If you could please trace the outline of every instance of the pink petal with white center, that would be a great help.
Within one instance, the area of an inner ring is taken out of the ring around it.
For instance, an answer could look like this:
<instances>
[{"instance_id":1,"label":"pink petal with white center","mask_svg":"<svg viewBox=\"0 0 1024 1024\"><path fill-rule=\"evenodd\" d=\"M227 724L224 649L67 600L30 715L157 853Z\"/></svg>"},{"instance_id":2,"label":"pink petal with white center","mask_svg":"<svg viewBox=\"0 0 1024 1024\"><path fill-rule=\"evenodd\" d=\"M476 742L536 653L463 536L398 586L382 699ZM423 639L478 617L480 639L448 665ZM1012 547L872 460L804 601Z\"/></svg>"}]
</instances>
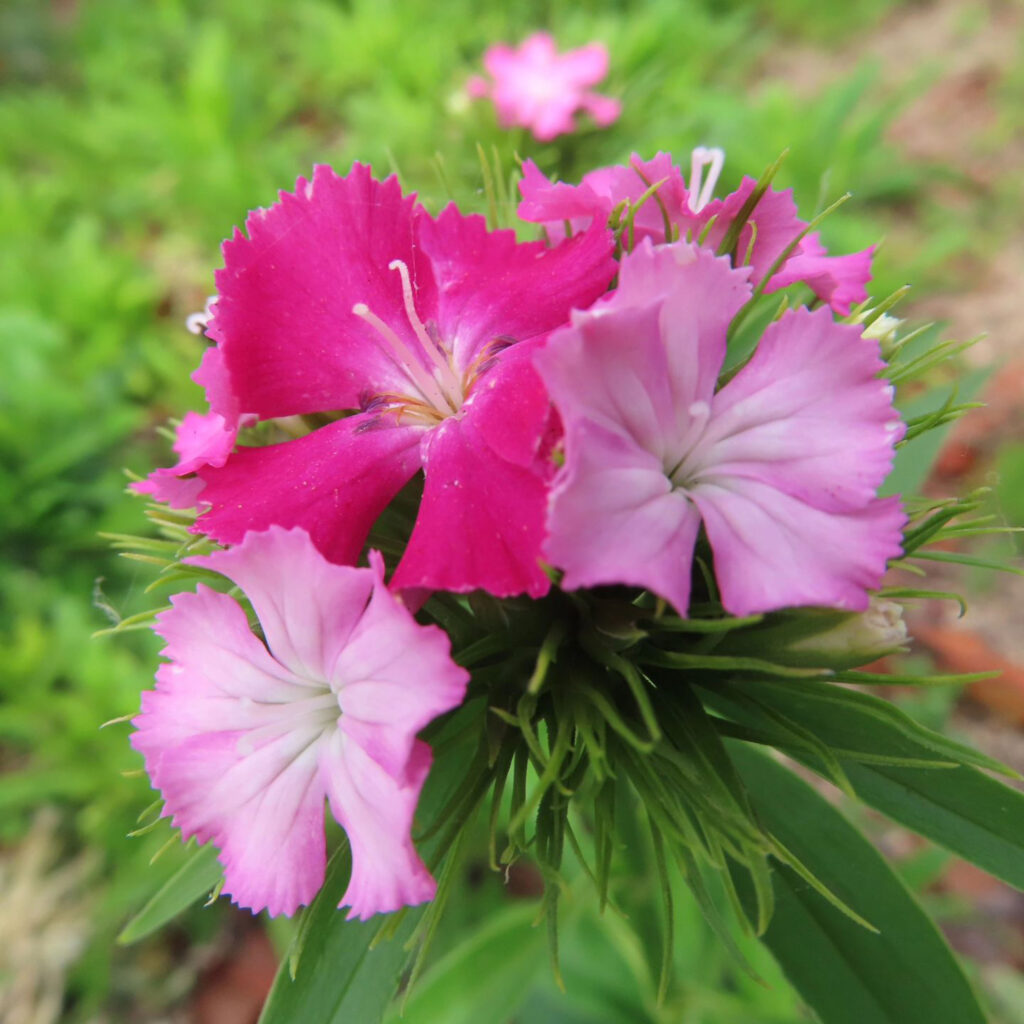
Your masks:
<instances>
[{"instance_id":1,"label":"pink petal with white center","mask_svg":"<svg viewBox=\"0 0 1024 1024\"><path fill-rule=\"evenodd\" d=\"M634 219L634 242L649 238L657 244L666 240L665 220L675 224L687 205L688 195L681 173L668 154L658 153L651 161L644 161L634 153L628 164L602 168L586 173L578 186L549 181L530 160L523 163L524 176L519 185L523 199L518 208L518 215L525 220L544 224L549 237L556 242L565 236L564 223L569 221L574 232L594 222L605 224L615 206L624 200L634 203L655 183L663 182L656 193L640 207Z\"/></svg>"},{"instance_id":2,"label":"pink petal with white center","mask_svg":"<svg viewBox=\"0 0 1024 1024\"><path fill-rule=\"evenodd\" d=\"M420 251L428 258L438 285L436 321L440 336L450 345L455 367L465 373L478 358L487 358L509 343L535 338L566 322L572 309L586 307L605 292L617 270L611 233L599 226L552 250L540 242L517 243L513 231L488 231L482 216L461 214L454 205L448 205L436 219L425 216L417 224ZM427 316L433 316L432 307L424 307Z\"/></svg>"},{"instance_id":3,"label":"pink petal with white center","mask_svg":"<svg viewBox=\"0 0 1024 1024\"><path fill-rule=\"evenodd\" d=\"M565 570L562 586L567 589L617 583L642 586L665 598L683 615L688 607L694 546L701 521L696 508L683 492L673 489L660 460L622 434L585 420L574 423L566 438L567 464L553 484L548 521L549 534L544 553L553 564Z\"/></svg>"},{"instance_id":4,"label":"pink petal with white center","mask_svg":"<svg viewBox=\"0 0 1024 1024\"><path fill-rule=\"evenodd\" d=\"M342 715L338 726L393 778L413 784L414 778L408 774L416 733L435 718L462 703L470 675L451 661L449 638L440 628L418 624L404 605L383 585L383 564L375 551L371 556L377 576L369 606L329 669L328 677L339 698Z\"/></svg>"},{"instance_id":5,"label":"pink petal with white center","mask_svg":"<svg viewBox=\"0 0 1024 1024\"><path fill-rule=\"evenodd\" d=\"M217 334L241 409L264 418L358 408L362 393L403 392L408 380L374 328L351 310L361 302L386 323L415 351L418 346L405 310L401 277L386 268L393 259L405 262L418 293L417 300L429 308L434 300L434 285L429 266L416 255L414 197L404 197L394 176L382 183L372 178L369 167L356 164L345 178L323 165L316 167L311 183L300 177L294 193L281 192L279 201L268 209L256 211L247 220L248 239L239 231L223 245L225 266L217 275L218 298L211 328Z\"/></svg>"},{"instance_id":6,"label":"pink petal with white center","mask_svg":"<svg viewBox=\"0 0 1024 1024\"><path fill-rule=\"evenodd\" d=\"M357 559L373 521L420 466L419 442L423 427L398 426L389 414L360 413L328 425L298 439L263 448L239 448L221 468L205 468L199 472L206 485L202 498L212 506L197 521L194 529L227 544L240 543L248 530L262 530L272 525L305 528L321 552L331 561L349 565Z\"/></svg>"},{"instance_id":7,"label":"pink petal with white center","mask_svg":"<svg viewBox=\"0 0 1024 1024\"><path fill-rule=\"evenodd\" d=\"M711 420L700 441L686 459L679 476L698 483L704 476L757 479L823 510L845 511L870 504L892 465L896 443L905 431L892 403L893 387L877 376L884 367L876 341L862 337L860 327L835 323L829 310L791 310L767 328L750 362L715 396L711 404Z\"/></svg>"},{"instance_id":8,"label":"pink petal with white center","mask_svg":"<svg viewBox=\"0 0 1024 1024\"><path fill-rule=\"evenodd\" d=\"M723 477L704 480L690 492L700 510L714 555L715 572L725 609L738 616L802 605L822 605L857 611L868 608L868 590L878 587L889 560L901 554L901 532L906 520L898 498L876 500L863 508L848 512L824 511L757 480Z\"/></svg>"},{"instance_id":9,"label":"pink petal with white center","mask_svg":"<svg viewBox=\"0 0 1024 1024\"><path fill-rule=\"evenodd\" d=\"M404 780L398 781L349 738L336 732L320 752L320 768L333 814L346 830L351 847L352 871L348 887L339 905L351 907L348 917L364 920L378 913L385 913L433 899L437 886L414 848L410 834L417 801L431 763L431 750L423 741L415 741Z\"/></svg>"},{"instance_id":10,"label":"pink petal with white center","mask_svg":"<svg viewBox=\"0 0 1024 1024\"><path fill-rule=\"evenodd\" d=\"M539 562L546 496L546 469L539 458L548 422L547 404L538 377L525 359L515 357L515 348L480 378L460 417L446 419L423 439L425 486L418 519L391 585L397 589L423 587L463 592L481 588L499 597L527 593L536 598L547 592L550 583ZM530 452L539 456L531 463Z\"/></svg>"},{"instance_id":11,"label":"pink petal with white center","mask_svg":"<svg viewBox=\"0 0 1024 1024\"><path fill-rule=\"evenodd\" d=\"M216 843L221 849L227 892L241 905L273 914L294 912L297 906L310 900L322 883L324 869L323 788L317 779L314 749L325 726L337 717L337 705L328 688L297 679L272 658L250 630L244 612L234 600L200 585L197 593L176 595L169 610L158 616L157 629L168 642L163 654L172 660L157 673L157 690L143 695L142 712L134 720L133 746L143 754L150 779L165 799L166 812L185 835Z\"/></svg>"},{"instance_id":12,"label":"pink petal with white center","mask_svg":"<svg viewBox=\"0 0 1024 1024\"><path fill-rule=\"evenodd\" d=\"M867 285L872 276L871 267L874 245L861 252L839 256L828 256L818 233L814 232L804 237L795 253L791 256L765 289L765 293L770 293L796 282L805 282L821 300L829 304L839 316L848 316L852 305L867 300Z\"/></svg>"},{"instance_id":13,"label":"pink petal with white center","mask_svg":"<svg viewBox=\"0 0 1024 1024\"><path fill-rule=\"evenodd\" d=\"M364 616L374 588L374 576L364 570L329 563L312 544L307 531L271 526L267 531L247 533L241 543L213 554L185 559L189 563L226 575L243 590L254 608L273 658L301 678L330 680L330 670Z\"/></svg>"}]
</instances>

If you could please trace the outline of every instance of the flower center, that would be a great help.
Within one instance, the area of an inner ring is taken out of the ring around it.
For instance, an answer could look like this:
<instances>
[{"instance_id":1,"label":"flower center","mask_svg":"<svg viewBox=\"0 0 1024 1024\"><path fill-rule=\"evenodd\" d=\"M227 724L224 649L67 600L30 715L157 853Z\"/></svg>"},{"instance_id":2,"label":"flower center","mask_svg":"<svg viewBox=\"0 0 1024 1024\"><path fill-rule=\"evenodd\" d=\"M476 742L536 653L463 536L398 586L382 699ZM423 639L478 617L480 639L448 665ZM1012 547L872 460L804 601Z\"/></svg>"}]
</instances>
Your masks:
<instances>
[{"instance_id":1,"label":"flower center","mask_svg":"<svg viewBox=\"0 0 1024 1024\"><path fill-rule=\"evenodd\" d=\"M709 403L699 399L690 405L688 411L691 419L676 455L671 464L666 463L665 471L674 488L685 490L693 484L695 476L700 472L699 459L694 457L710 418L711 408Z\"/></svg>"},{"instance_id":2,"label":"flower center","mask_svg":"<svg viewBox=\"0 0 1024 1024\"><path fill-rule=\"evenodd\" d=\"M436 327L432 333L419 317L415 307L413 290L408 268L404 261L396 259L389 263L388 268L397 271L401 278L405 310L416 344L408 345L392 327L371 311L365 303L356 303L351 311L372 326L378 335L378 342L405 377L410 390L404 394L376 396L389 407L431 426L462 409L466 390L463 381L452 366L449 354L437 336Z\"/></svg>"},{"instance_id":3,"label":"flower center","mask_svg":"<svg viewBox=\"0 0 1024 1024\"><path fill-rule=\"evenodd\" d=\"M694 149L691 156L691 172L689 186L689 205L692 213L699 213L711 200L723 166L725 154L721 148L700 146ZM705 167L709 170L706 179L702 180Z\"/></svg>"}]
</instances>

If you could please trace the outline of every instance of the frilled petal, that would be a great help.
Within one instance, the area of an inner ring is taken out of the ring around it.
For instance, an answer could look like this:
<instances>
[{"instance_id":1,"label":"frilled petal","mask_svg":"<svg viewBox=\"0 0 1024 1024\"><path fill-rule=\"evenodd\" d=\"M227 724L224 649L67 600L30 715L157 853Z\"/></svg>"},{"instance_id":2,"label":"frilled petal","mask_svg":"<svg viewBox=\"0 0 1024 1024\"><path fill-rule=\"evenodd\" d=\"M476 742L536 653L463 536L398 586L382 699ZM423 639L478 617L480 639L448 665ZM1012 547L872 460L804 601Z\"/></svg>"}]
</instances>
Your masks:
<instances>
[{"instance_id":1,"label":"frilled petal","mask_svg":"<svg viewBox=\"0 0 1024 1024\"><path fill-rule=\"evenodd\" d=\"M336 733L320 751L320 766L332 812L348 833L352 858L352 870L348 887L339 905L350 907L349 918L367 919L375 914L394 911L405 905L415 905L434 898L436 885L414 848L411 837L411 827L419 794L431 764L431 751L424 742L416 740L404 778L398 781L349 737Z\"/></svg>"},{"instance_id":2,"label":"frilled petal","mask_svg":"<svg viewBox=\"0 0 1024 1024\"><path fill-rule=\"evenodd\" d=\"M210 555L190 558L185 561L220 573L240 586L254 608L273 658L301 678L327 680L332 666L345 649L362 618L374 588L374 576L364 570L329 563L312 544L307 531L271 526L267 531L247 533L241 543Z\"/></svg>"},{"instance_id":3,"label":"frilled petal","mask_svg":"<svg viewBox=\"0 0 1024 1024\"><path fill-rule=\"evenodd\" d=\"M583 420L572 426L566 440L567 463L552 489L545 554L553 564L565 570L562 586L568 589L614 583L630 584L647 588L668 600L683 614L688 608L693 551L701 519L694 505L681 491L672 488L660 460L620 433Z\"/></svg>"},{"instance_id":4,"label":"frilled petal","mask_svg":"<svg viewBox=\"0 0 1024 1024\"><path fill-rule=\"evenodd\" d=\"M517 243L513 231L487 231L483 217L462 214L451 204L435 219L424 216L417 224L419 245L431 264L439 289L435 315L440 335L451 347L454 365L465 372L489 345L529 340L567 322L571 309L587 307L606 290L616 271L611 233L601 225L554 249L547 249L541 242Z\"/></svg>"},{"instance_id":5,"label":"frilled petal","mask_svg":"<svg viewBox=\"0 0 1024 1024\"><path fill-rule=\"evenodd\" d=\"M715 572L725 609L738 616L801 605L822 605L861 611L868 607L868 590L878 587L889 560L901 553L901 532L906 519L897 498L874 500L864 508L850 512L824 511L759 481L724 477L703 482L690 493L700 510L714 555Z\"/></svg>"},{"instance_id":6,"label":"frilled petal","mask_svg":"<svg viewBox=\"0 0 1024 1024\"><path fill-rule=\"evenodd\" d=\"M436 717L461 703L470 675L451 661L449 637L439 628L417 624L406 607L384 586L382 561L376 552L370 554L376 579L369 605L328 670L327 677L338 695L342 711L340 730L360 745L367 754L397 780L407 779L416 733Z\"/></svg>"},{"instance_id":7,"label":"frilled petal","mask_svg":"<svg viewBox=\"0 0 1024 1024\"><path fill-rule=\"evenodd\" d=\"M539 378L518 346L496 360L496 365L480 378L460 417L444 421L424 439L425 488L415 528L391 584L398 588L423 587L463 592L481 588L501 597L525 592L537 598L548 590L549 582L539 563L546 496L546 472L540 458L549 421L548 404Z\"/></svg>"},{"instance_id":8,"label":"frilled petal","mask_svg":"<svg viewBox=\"0 0 1024 1024\"><path fill-rule=\"evenodd\" d=\"M871 267L874 246L860 252L841 256L828 256L827 251L821 243L819 234L815 232L806 236L796 251L773 277L764 292L769 293L797 282L805 282L821 300L829 304L839 316L847 316L853 304L864 302L867 298L867 285L872 276Z\"/></svg>"},{"instance_id":9,"label":"frilled petal","mask_svg":"<svg viewBox=\"0 0 1024 1024\"><path fill-rule=\"evenodd\" d=\"M163 654L172 660L157 672L157 690L143 695L142 712L134 721L133 745L143 754L150 778L165 800L166 811L185 836L216 843L225 872L225 889L239 905L276 914L293 912L301 904L309 902L322 883L324 871L323 788L318 779L315 749L325 723L337 714L330 691L297 679L281 667L250 631L243 610L232 599L201 586L196 594L176 595L170 610L159 615L157 628L168 642Z\"/></svg>"},{"instance_id":10,"label":"frilled petal","mask_svg":"<svg viewBox=\"0 0 1024 1024\"><path fill-rule=\"evenodd\" d=\"M522 219L543 224L550 239L557 241L564 237L564 222L569 221L574 232L594 222L605 224L614 207L624 200L635 203L654 184L662 182L656 193L641 206L634 219L634 241L650 238L655 244L666 241L665 223L677 223L678 215L687 208L688 196L680 170L666 153L658 153L652 160L644 161L635 153L627 164L602 168L586 173L578 186L549 181L530 160L523 164L524 176L519 185L523 199L517 210Z\"/></svg>"},{"instance_id":11,"label":"frilled petal","mask_svg":"<svg viewBox=\"0 0 1024 1024\"><path fill-rule=\"evenodd\" d=\"M398 426L389 414L362 413L327 425L302 438L262 448L239 448L220 469L206 468L199 472L206 485L202 498L212 506L197 522L195 529L229 545L239 543L247 531L264 529L275 524L286 527L302 526L326 558L342 564L355 562L376 517L420 466L419 441L423 428Z\"/></svg>"},{"instance_id":12,"label":"frilled petal","mask_svg":"<svg viewBox=\"0 0 1024 1024\"><path fill-rule=\"evenodd\" d=\"M294 193L283 192L272 207L252 213L247 221L248 239L239 231L224 244L225 267L217 273L218 298L211 327L219 340L241 409L264 418L358 408L361 394L401 391L407 379L375 328L351 311L361 302L416 350L417 346L405 309L401 277L387 267L396 258L407 264L419 301L429 308L434 300L434 285L428 264L416 257L414 197L403 197L397 180L375 181L368 167L356 164L347 177L339 177L327 166L316 167L311 183L300 177Z\"/></svg>"},{"instance_id":13,"label":"frilled petal","mask_svg":"<svg viewBox=\"0 0 1024 1024\"><path fill-rule=\"evenodd\" d=\"M895 444L903 435L903 426L892 404L893 387L877 376L883 368L876 341L862 337L859 327L835 323L828 309L790 311L767 328L750 362L713 398L710 422L702 439L686 460L686 476L697 481L708 475L759 480L824 510L843 511L870 503L892 465Z\"/></svg>"}]
</instances>

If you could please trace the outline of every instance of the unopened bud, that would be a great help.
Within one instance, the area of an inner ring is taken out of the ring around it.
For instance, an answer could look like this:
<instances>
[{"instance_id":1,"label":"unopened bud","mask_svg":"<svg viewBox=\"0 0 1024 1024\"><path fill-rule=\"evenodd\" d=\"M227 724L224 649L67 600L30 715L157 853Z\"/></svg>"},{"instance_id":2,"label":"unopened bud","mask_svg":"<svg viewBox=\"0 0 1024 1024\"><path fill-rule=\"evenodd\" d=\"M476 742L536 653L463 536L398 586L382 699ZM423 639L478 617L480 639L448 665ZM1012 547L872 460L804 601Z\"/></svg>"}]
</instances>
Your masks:
<instances>
[{"instance_id":1,"label":"unopened bud","mask_svg":"<svg viewBox=\"0 0 1024 1024\"><path fill-rule=\"evenodd\" d=\"M903 322L901 319L883 313L864 329L862 333L864 337L878 340L883 360L889 361L900 345L897 335L898 330ZM865 315L870 315L870 310Z\"/></svg>"}]
</instances>

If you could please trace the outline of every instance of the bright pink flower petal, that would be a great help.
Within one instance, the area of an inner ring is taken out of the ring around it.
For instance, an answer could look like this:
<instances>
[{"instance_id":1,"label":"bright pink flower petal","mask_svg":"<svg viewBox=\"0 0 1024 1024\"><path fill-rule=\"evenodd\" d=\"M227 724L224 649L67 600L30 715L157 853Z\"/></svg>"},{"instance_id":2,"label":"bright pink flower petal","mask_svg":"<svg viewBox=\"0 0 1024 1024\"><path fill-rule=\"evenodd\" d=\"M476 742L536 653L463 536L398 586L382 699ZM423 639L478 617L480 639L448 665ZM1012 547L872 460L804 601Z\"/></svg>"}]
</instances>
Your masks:
<instances>
[{"instance_id":1,"label":"bright pink flower petal","mask_svg":"<svg viewBox=\"0 0 1024 1024\"><path fill-rule=\"evenodd\" d=\"M536 598L546 592L550 584L539 563L546 496L545 471L540 458L548 425L548 403L540 381L524 354L513 348L483 375L466 405L463 418L449 418L427 436L424 445L425 488L417 523L391 584L397 588L425 587L463 592L479 588L501 597L525 592Z\"/></svg>"},{"instance_id":2,"label":"bright pink flower petal","mask_svg":"<svg viewBox=\"0 0 1024 1024\"><path fill-rule=\"evenodd\" d=\"M571 309L587 307L605 291L617 271L611 232L599 226L552 250L540 242L517 243L513 231L488 231L482 216L462 214L451 204L435 219L424 216L417 225L420 249L428 257L440 286L435 320L441 337L450 341L453 363L464 373L489 345L498 341L495 353L508 344L535 338L566 322Z\"/></svg>"},{"instance_id":3,"label":"bright pink flower petal","mask_svg":"<svg viewBox=\"0 0 1024 1024\"><path fill-rule=\"evenodd\" d=\"M248 530L262 530L272 525L304 527L325 557L339 563L354 563L373 523L390 500L420 467L419 444L422 428L396 426L391 416L362 413L327 425L302 438L267 447L239 449L221 468L204 468L199 474L207 482L202 497L212 507L197 520L196 529L223 543L238 544Z\"/></svg>"},{"instance_id":4,"label":"bright pink flower petal","mask_svg":"<svg viewBox=\"0 0 1024 1024\"><path fill-rule=\"evenodd\" d=\"M797 282L805 282L817 296L841 316L848 316L852 305L867 300L867 284L872 279L871 262L875 246L858 253L829 257L818 233L806 235L797 250L772 279L765 291L769 293Z\"/></svg>"},{"instance_id":5,"label":"bright pink flower petal","mask_svg":"<svg viewBox=\"0 0 1024 1024\"><path fill-rule=\"evenodd\" d=\"M565 443L569 461L553 487L548 520L549 535L544 552L551 562L565 570L562 586L566 589L617 583L642 586L665 598L677 608L686 610L689 602L690 568L701 516L683 492L673 489L660 460L623 435L586 420L572 428Z\"/></svg>"},{"instance_id":6,"label":"bright pink flower petal","mask_svg":"<svg viewBox=\"0 0 1024 1024\"><path fill-rule=\"evenodd\" d=\"M687 207L688 195L679 169L668 154L658 153L652 160L644 161L634 153L628 164L601 168L585 174L578 186L549 181L530 160L523 164L524 176L519 185L523 199L517 211L521 219L543 224L550 240L559 241L565 236L564 223L568 220L574 232L595 222L605 224L615 206L625 200L635 203L654 183L663 182L656 193L641 206L634 219L634 242L649 238L656 243L665 242L665 216L675 225Z\"/></svg>"},{"instance_id":7,"label":"bright pink flower petal","mask_svg":"<svg viewBox=\"0 0 1024 1024\"><path fill-rule=\"evenodd\" d=\"M373 575L362 570L339 566L326 561L303 530L272 526L263 533L248 532L239 545L185 561L206 568L228 577L243 590L255 610L273 658L300 678L331 679L333 666L363 617L375 586Z\"/></svg>"},{"instance_id":8,"label":"bright pink flower petal","mask_svg":"<svg viewBox=\"0 0 1024 1024\"><path fill-rule=\"evenodd\" d=\"M436 893L436 885L412 844L410 833L419 794L431 764L431 751L425 743L415 741L404 779L399 783L357 744L336 732L321 751L321 770L332 812L348 833L351 848L352 868L349 884L338 906L351 908L348 917L364 920L374 915L429 901Z\"/></svg>"},{"instance_id":9,"label":"bright pink flower petal","mask_svg":"<svg viewBox=\"0 0 1024 1024\"><path fill-rule=\"evenodd\" d=\"M251 214L247 221L248 239L238 232L224 244L225 267L216 275L219 295L212 324L219 337L233 386L243 410L264 418L357 408L363 392L400 391L407 380L371 325L351 312L354 305L361 302L412 345L415 341L406 316L400 276L386 268L396 258L406 263L421 300L427 307L433 302L434 286L429 267L417 258L414 229L414 196L404 197L395 177L378 183L366 166L356 164L345 178L323 165L316 167L311 183L300 177L294 193L282 192L274 206Z\"/></svg>"},{"instance_id":10,"label":"bright pink flower petal","mask_svg":"<svg viewBox=\"0 0 1024 1024\"><path fill-rule=\"evenodd\" d=\"M864 508L848 512L824 511L757 480L724 477L703 482L692 490L692 498L699 507L714 554L715 571L725 608L737 616L801 605L823 605L851 610L868 608L868 590L878 587L889 560L901 554L901 532L906 520L898 498L873 501Z\"/></svg>"},{"instance_id":11,"label":"bright pink flower petal","mask_svg":"<svg viewBox=\"0 0 1024 1024\"><path fill-rule=\"evenodd\" d=\"M877 376L884 367L876 343L861 336L860 327L835 323L828 309L788 311L780 320L768 326L750 362L713 398L710 424L686 463L693 480L699 482L705 470L714 477L725 476L759 480L825 510L844 511L871 502L892 466L895 445L905 430L892 405L892 386Z\"/></svg>"}]
</instances>

